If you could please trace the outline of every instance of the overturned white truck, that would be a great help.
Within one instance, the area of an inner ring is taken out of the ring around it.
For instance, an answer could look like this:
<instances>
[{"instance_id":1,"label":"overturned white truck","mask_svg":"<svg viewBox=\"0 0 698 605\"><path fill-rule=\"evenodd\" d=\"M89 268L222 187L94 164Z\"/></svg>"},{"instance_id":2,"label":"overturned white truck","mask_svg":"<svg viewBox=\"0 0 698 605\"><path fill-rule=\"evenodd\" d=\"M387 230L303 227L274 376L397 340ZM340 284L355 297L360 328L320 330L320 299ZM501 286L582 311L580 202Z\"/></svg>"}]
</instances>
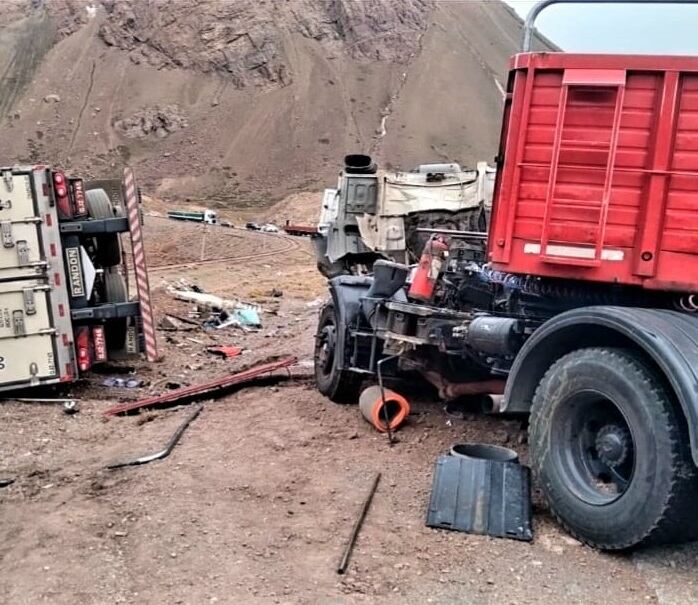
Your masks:
<instances>
[{"instance_id":1,"label":"overturned white truck","mask_svg":"<svg viewBox=\"0 0 698 605\"><path fill-rule=\"evenodd\" d=\"M42 165L0 167L0 391L72 382L96 364L146 353L151 359L156 356L152 316L147 289L147 271L141 237L139 198L132 171L126 170L124 181L95 181L91 183L67 175L61 170ZM128 233L134 245L129 258L133 266L139 296L128 296L129 264L122 250L121 236Z\"/></svg>"},{"instance_id":2,"label":"overturned white truck","mask_svg":"<svg viewBox=\"0 0 698 605\"><path fill-rule=\"evenodd\" d=\"M385 258L404 263L414 262L419 256L429 235L418 230L432 228L486 232L493 193L496 169L485 162L479 162L475 169L462 169L457 163L427 164L421 165L411 172L380 171L368 155L355 154L346 156L344 170L340 173L337 188L325 190L318 230L319 234L315 241L319 269L327 278L342 274L359 273L370 268L376 259Z\"/></svg>"}]
</instances>

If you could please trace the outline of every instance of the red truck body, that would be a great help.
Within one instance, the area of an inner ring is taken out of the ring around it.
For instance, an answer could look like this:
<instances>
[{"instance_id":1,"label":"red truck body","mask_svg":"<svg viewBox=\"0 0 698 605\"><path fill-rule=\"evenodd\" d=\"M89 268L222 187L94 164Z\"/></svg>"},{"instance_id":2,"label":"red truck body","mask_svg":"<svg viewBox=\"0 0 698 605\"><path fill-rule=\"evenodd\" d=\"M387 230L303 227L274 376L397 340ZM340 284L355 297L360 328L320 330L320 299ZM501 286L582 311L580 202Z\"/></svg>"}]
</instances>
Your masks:
<instances>
[{"instance_id":1,"label":"red truck body","mask_svg":"<svg viewBox=\"0 0 698 605\"><path fill-rule=\"evenodd\" d=\"M698 57L524 53L512 58L503 125L488 255L494 268L512 273L625 284L665 290L698 292Z\"/></svg>"}]
</instances>

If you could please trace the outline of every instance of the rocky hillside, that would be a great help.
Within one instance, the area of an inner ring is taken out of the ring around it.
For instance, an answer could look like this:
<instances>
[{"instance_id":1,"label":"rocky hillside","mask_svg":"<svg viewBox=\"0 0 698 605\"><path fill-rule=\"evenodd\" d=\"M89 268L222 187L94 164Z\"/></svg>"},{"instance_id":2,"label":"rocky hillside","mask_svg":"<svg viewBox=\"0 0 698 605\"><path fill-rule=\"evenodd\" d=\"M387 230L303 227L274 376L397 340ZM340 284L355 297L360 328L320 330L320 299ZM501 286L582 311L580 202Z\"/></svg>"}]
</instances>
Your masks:
<instances>
[{"instance_id":1,"label":"rocky hillside","mask_svg":"<svg viewBox=\"0 0 698 605\"><path fill-rule=\"evenodd\" d=\"M456 160L466 164L494 157L508 57L518 48L520 21L503 2L436 2L432 0L234 0L50 0L5 0L0 21L0 134L3 141L0 163L45 161L97 176L117 172L125 162L134 165L148 189L164 197L215 200L235 206L266 204L295 191L317 189L332 183L343 154L352 151L370 152L389 165L407 167L426 161Z\"/></svg>"}]
</instances>

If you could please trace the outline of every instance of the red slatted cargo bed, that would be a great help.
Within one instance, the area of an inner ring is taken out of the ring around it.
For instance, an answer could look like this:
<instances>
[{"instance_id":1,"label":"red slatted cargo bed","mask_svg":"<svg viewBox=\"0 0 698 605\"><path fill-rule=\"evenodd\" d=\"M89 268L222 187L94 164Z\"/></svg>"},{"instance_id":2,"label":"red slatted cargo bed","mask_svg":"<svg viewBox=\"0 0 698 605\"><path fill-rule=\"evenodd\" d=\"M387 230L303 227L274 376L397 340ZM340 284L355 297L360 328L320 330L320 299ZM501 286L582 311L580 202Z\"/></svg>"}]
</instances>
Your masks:
<instances>
[{"instance_id":1,"label":"red slatted cargo bed","mask_svg":"<svg viewBox=\"0 0 698 605\"><path fill-rule=\"evenodd\" d=\"M494 268L514 273L640 285L655 289L698 291L698 58L619 55L587 55L556 53L527 53L514 56L509 79L488 254Z\"/></svg>"}]
</instances>

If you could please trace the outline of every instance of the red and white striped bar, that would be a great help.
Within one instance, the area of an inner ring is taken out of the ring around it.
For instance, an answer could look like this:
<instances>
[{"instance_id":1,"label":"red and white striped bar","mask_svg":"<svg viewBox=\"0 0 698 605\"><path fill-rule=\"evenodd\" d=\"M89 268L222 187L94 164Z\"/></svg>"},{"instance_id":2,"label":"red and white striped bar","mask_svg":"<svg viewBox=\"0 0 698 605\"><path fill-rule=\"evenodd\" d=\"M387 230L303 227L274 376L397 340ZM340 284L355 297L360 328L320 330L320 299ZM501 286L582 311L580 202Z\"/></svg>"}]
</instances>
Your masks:
<instances>
[{"instance_id":1,"label":"red and white striped bar","mask_svg":"<svg viewBox=\"0 0 698 605\"><path fill-rule=\"evenodd\" d=\"M158 360L159 356L157 346L154 319L151 303L149 284L139 209L139 201L135 178L133 171L130 167L124 169L123 187L132 245L132 251L137 293L139 299L147 360L152 362Z\"/></svg>"}]
</instances>

